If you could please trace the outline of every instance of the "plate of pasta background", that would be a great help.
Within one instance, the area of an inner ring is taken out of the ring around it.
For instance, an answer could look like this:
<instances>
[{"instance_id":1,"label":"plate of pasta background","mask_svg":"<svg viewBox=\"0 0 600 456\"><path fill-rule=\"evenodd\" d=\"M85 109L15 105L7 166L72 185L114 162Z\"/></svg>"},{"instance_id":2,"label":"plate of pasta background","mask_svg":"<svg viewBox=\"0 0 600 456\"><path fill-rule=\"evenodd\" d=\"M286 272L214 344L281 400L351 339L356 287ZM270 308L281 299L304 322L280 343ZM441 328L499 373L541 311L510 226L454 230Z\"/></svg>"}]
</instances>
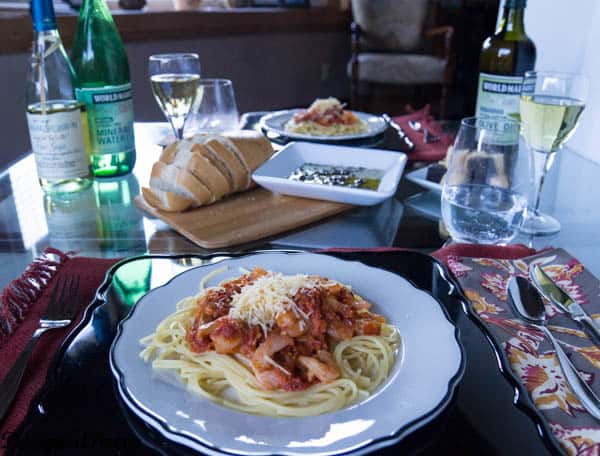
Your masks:
<instances>
[{"instance_id":1,"label":"plate of pasta background","mask_svg":"<svg viewBox=\"0 0 600 456\"><path fill-rule=\"evenodd\" d=\"M295 140L324 141L341 141L361 139L376 136L383 133L389 126L383 117L362 112L346 110L341 102L333 97L317 99L306 109L294 109L278 111L265 115L260 119L259 124L262 129Z\"/></svg>"},{"instance_id":2,"label":"plate of pasta background","mask_svg":"<svg viewBox=\"0 0 600 456\"><path fill-rule=\"evenodd\" d=\"M120 325L109 357L121 397L131 410L166 438L206 454L268 455L366 453L396 442L415 429L435 418L445 408L462 373L463 360L456 330L437 300L396 274L356 262L347 261L320 254L275 252L250 254L187 270L143 296Z\"/></svg>"}]
</instances>

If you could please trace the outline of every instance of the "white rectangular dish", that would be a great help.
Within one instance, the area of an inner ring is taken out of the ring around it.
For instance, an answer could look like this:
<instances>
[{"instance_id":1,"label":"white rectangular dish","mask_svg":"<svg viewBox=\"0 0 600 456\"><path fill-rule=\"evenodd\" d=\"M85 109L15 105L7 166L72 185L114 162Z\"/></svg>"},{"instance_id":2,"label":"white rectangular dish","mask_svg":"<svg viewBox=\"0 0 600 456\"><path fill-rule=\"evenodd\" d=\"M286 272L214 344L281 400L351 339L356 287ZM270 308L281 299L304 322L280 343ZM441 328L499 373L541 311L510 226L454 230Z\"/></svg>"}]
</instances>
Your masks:
<instances>
[{"instance_id":1,"label":"white rectangular dish","mask_svg":"<svg viewBox=\"0 0 600 456\"><path fill-rule=\"evenodd\" d=\"M405 177L408 181L412 182L422 187L437 193L441 194L442 190L442 186L440 183L428 180L427 175L428 169L431 164L408 173Z\"/></svg>"},{"instance_id":2,"label":"white rectangular dish","mask_svg":"<svg viewBox=\"0 0 600 456\"><path fill-rule=\"evenodd\" d=\"M378 204L394 195L406 164L407 158L404 153L377 149L327 145L299 142L292 142L287 145L254 172L253 177L255 182L273 192L302 197L340 202L349 204L367 206ZM289 179L290 174L299 167L308 163L336 166L352 166L380 170L384 172L377 190L358 189L341 186L300 182Z\"/></svg>"}]
</instances>

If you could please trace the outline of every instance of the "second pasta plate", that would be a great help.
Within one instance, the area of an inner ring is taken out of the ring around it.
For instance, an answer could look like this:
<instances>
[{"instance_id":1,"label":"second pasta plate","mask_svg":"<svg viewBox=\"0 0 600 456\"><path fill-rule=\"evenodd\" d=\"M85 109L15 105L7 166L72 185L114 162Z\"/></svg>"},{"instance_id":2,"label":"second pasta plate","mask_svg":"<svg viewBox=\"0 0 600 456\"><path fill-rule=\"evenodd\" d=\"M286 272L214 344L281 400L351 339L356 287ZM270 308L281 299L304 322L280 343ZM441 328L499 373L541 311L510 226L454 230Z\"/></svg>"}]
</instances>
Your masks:
<instances>
[{"instance_id":1,"label":"second pasta plate","mask_svg":"<svg viewBox=\"0 0 600 456\"><path fill-rule=\"evenodd\" d=\"M277 111L264 116L260 119L259 124L262 129L266 131L270 131L293 140L303 140L329 142L353 140L372 137L382 134L388 128L388 124L382 117L362 112L353 111L353 114L367 125L367 131L358 133L330 136L304 134L291 132L286 130L285 126L300 109L287 110Z\"/></svg>"},{"instance_id":2,"label":"second pasta plate","mask_svg":"<svg viewBox=\"0 0 600 456\"><path fill-rule=\"evenodd\" d=\"M111 351L111 368L118 382L119 392L132 411L168 439L204 453L215 454L263 455L272 454L321 454L364 453L395 443L408 433L434 419L449 401L462 372L463 360L455 329L436 300L398 275L359 263L340 260L329 256L305 253L257 253L191 269L177 276L165 285L154 289L140 299L129 315L121 324ZM315 416L292 418L260 416L233 410L188 392L183 385L166 381L140 358L140 339L153 332L159 322L174 312L176 303L184 297L197 294L202 278L225 266L227 271L211 279L208 284L214 286L224 279L240 276L240 269L249 270L258 267L287 274L316 274L352 286L353 291L373 304L373 311L383 315L388 323L399 329L402 342L393 367L387 379L370 397L340 410Z\"/></svg>"}]
</instances>

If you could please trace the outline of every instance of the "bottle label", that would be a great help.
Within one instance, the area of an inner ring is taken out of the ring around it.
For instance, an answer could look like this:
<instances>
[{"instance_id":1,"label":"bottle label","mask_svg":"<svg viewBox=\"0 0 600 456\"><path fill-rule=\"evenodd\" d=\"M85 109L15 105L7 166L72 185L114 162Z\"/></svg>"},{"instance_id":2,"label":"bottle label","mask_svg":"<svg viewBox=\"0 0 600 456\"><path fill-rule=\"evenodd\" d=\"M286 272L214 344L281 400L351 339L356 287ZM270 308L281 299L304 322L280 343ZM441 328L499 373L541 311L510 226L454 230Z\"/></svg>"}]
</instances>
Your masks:
<instances>
[{"instance_id":1,"label":"bottle label","mask_svg":"<svg viewBox=\"0 0 600 456\"><path fill-rule=\"evenodd\" d=\"M91 155L99 155L135 152L133 124L134 119L131 83L116 86L108 86L97 88L76 88L76 97L78 101L85 103L87 111L87 117L91 151Z\"/></svg>"},{"instance_id":2,"label":"bottle label","mask_svg":"<svg viewBox=\"0 0 600 456\"><path fill-rule=\"evenodd\" d=\"M519 107L521 88L523 80L523 76L504 76L491 74L480 72L478 89L476 113L476 117L495 116L506 116L519 119Z\"/></svg>"},{"instance_id":3,"label":"bottle label","mask_svg":"<svg viewBox=\"0 0 600 456\"><path fill-rule=\"evenodd\" d=\"M32 149L34 154L39 178L49 180L72 179L89 175L89 166L84 137L81 108L73 110L46 114L27 113L27 119Z\"/></svg>"}]
</instances>

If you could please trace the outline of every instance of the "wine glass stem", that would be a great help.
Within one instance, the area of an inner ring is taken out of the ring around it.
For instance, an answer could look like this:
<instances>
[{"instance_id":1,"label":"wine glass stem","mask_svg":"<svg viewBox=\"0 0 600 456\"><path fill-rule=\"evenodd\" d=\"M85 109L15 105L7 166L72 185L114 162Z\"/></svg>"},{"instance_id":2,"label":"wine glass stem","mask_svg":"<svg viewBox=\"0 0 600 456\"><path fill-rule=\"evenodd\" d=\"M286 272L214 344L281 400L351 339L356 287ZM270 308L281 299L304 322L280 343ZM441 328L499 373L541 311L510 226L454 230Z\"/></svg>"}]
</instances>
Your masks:
<instances>
[{"instance_id":1,"label":"wine glass stem","mask_svg":"<svg viewBox=\"0 0 600 456\"><path fill-rule=\"evenodd\" d=\"M170 117L169 120L170 123L175 136L177 140L181 140L183 139L183 135L185 123L185 118L183 118L183 119Z\"/></svg>"},{"instance_id":2,"label":"wine glass stem","mask_svg":"<svg viewBox=\"0 0 600 456\"><path fill-rule=\"evenodd\" d=\"M545 153L547 152L540 152L533 150L532 152L534 155L533 159L534 163L534 186L535 184L533 213L538 216L539 212L542 191L546 178L547 173L552 166L556 152ZM539 163L541 153L544 156L543 163ZM538 163L542 165L540 170Z\"/></svg>"}]
</instances>

